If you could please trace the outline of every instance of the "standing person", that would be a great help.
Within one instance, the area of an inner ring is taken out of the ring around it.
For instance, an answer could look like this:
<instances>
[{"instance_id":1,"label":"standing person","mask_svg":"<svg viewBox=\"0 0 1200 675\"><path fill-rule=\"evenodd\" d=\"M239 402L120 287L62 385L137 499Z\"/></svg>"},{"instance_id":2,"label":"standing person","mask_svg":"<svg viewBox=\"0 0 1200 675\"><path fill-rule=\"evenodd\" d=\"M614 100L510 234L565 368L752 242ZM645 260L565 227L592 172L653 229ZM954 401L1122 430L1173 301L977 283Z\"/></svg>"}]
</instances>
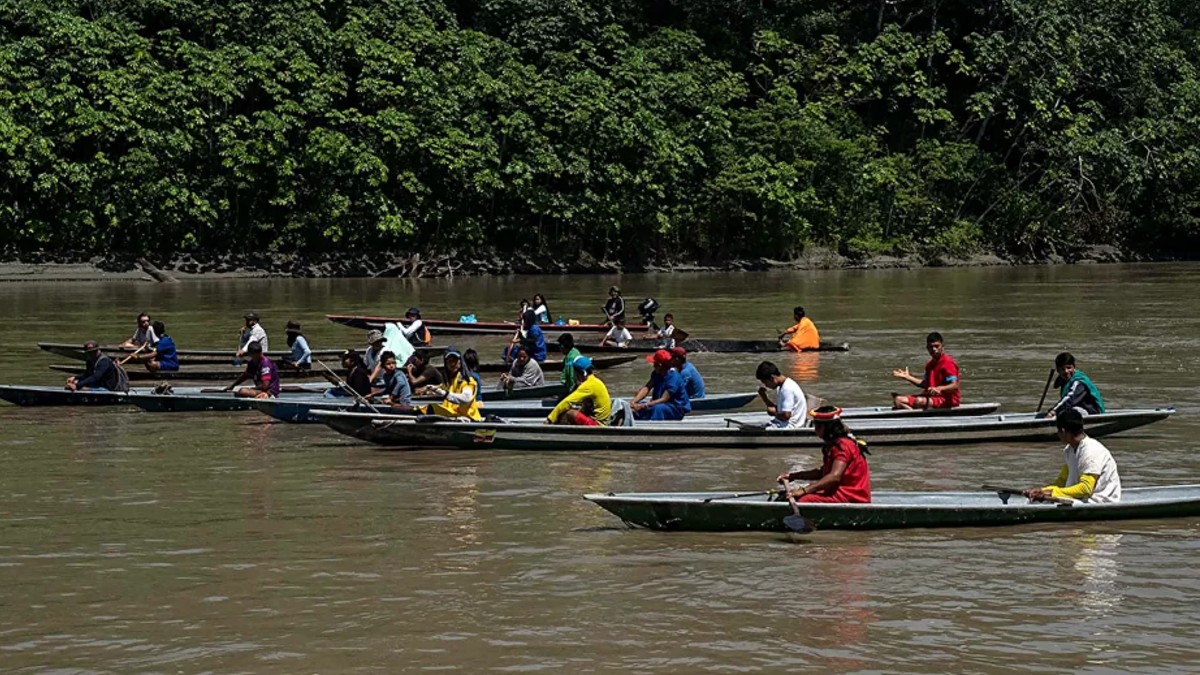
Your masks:
<instances>
[{"instance_id":1,"label":"standing person","mask_svg":"<svg viewBox=\"0 0 1200 675\"><path fill-rule=\"evenodd\" d=\"M176 346L173 340L167 333L164 322L156 321L152 325L153 332L158 338L154 348L154 352L144 364L147 370L151 372L179 372L179 361Z\"/></svg>"},{"instance_id":2,"label":"standing person","mask_svg":"<svg viewBox=\"0 0 1200 675\"><path fill-rule=\"evenodd\" d=\"M1084 415L1072 408L1067 408L1055 418L1059 440L1067 445L1063 449L1064 463L1055 482L1051 485L1025 491L1026 496L1035 501L1051 498L1064 498L1096 503L1121 501L1121 485L1116 463L1108 449L1098 441L1088 436L1084 430Z\"/></svg>"},{"instance_id":3,"label":"standing person","mask_svg":"<svg viewBox=\"0 0 1200 675\"><path fill-rule=\"evenodd\" d=\"M1060 389L1061 400L1046 413L1046 417L1054 417L1069 409L1073 409L1085 415L1105 413L1106 409L1101 393L1088 376L1076 368L1075 356L1068 352L1062 352L1055 358L1055 366L1057 377L1056 384Z\"/></svg>"},{"instance_id":4,"label":"standing person","mask_svg":"<svg viewBox=\"0 0 1200 675\"><path fill-rule=\"evenodd\" d=\"M442 385L445 381L441 372L437 367L430 363L428 353L424 350L417 350L410 358L405 370L411 387L415 393L422 387L434 387Z\"/></svg>"},{"instance_id":5,"label":"standing person","mask_svg":"<svg viewBox=\"0 0 1200 675\"><path fill-rule=\"evenodd\" d=\"M418 347L430 345L432 341L430 332L423 322L419 309L415 307L411 307L406 312L405 319L409 323L401 328L401 332L404 337L410 341L413 345Z\"/></svg>"},{"instance_id":6,"label":"standing person","mask_svg":"<svg viewBox=\"0 0 1200 675\"><path fill-rule=\"evenodd\" d=\"M823 441L822 454L822 468L781 474L778 479L798 502L815 503L871 503L870 471L864 454L865 449L850 433L841 420L842 409L834 406L823 406L808 413L813 420L815 434ZM814 481L792 491L789 483L794 480Z\"/></svg>"},{"instance_id":7,"label":"standing person","mask_svg":"<svg viewBox=\"0 0 1200 675\"><path fill-rule=\"evenodd\" d=\"M682 376L671 368L672 356L670 352L665 350L657 350L650 358L653 364L653 371L649 380L633 397L631 406L636 420L682 420L691 408ZM644 401L649 395L649 400Z\"/></svg>"},{"instance_id":8,"label":"standing person","mask_svg":"<svg viewBox=\"0 0 1200 675\"><path fill-rule=\"evenodd\" d=\"M656 349L665 349L672 350L676 345L676 341L673 336L675 329L673 314L667 313L664 317L664 326L655 331L648 331L645 338L657 340Z\"/></svg>"},{"instance_id":9,"label":"standing person","mask_svg":"<svg viewBox=\"0 0 1200 675\"><path fill-rule=\"evenodd\" d=\"M618 318L613 324L599 344L603 348L611 343L621 348L626 348L633 338L631 334L626 328L624 318Z\"/></svg>"},{"instance_id":10,"label":"standing person","mask_svg":"<svg viewBox=\"0 0 1200 675\"><path fill-rule=\"evenodd\" d=\"M249 345L253 343L259 344L261 348L260 352L265 352L269 351L269 344L267 335L260 323L258 315L254 312L249 312L244 315L245 326L240 335L239 346L236 356L240 358L247 354Z\"/></svg>"},{"instance_id":11,"label":"standing person","mask_svg":"<svg viewBox=\"0 0 1200 675\"><path fill-rule=\"evenodd\" d=\"M535 315L536 321L543 324L551 323L550 312L548 305L544 297L540 292L533 295L532 309Z\"/></svg>"},{"instance_id":12,"label":"standing person","mask_svg":"<svg viewBox=\"0 0 1200 675\"><path fill-rule=\"evenodd\" d=\"M282 359L286 364L298 370L310 370L312 366L312 352L298 322L288 321L285 328L290 354Z\"/></svg>"},{"instance_id":13,"label":"standing person","mask_svg":"<svg viewBox=\"0 0 1200 675\"><path fill-rule=\"evenodd\" d=\"M616 325L618 321L623 323L625 319L625 303L623 297L619 288L615 285L610 287L609 292L609 298L603 308L606 318L606 322L612 325Z\"/></svg>"},{"instance_id":14,"label":"standing person","mask_svg":"<svg viewBox=\"0 0 1200 675\"><path fill-rule=\"evenodd\" d=\"M412 410L412 389L405 374L399 369L395 354L389 351L384 353L381 357L383 376L383 387L372 394L374 398L381 401L396 410Z\"/></svg>"},{"instance_id":15,"label":"standing person","mask_svg":"<svg viewBox=\"0 0 1200 675\"><path fill-rule=\"evenodd\" d=\"M151 318L147 313L140 313L137 318L137 322L134 334L128 339L121 343L120 347L125 348L149 348L154 346L158 342L158 337L153 328Z\"/></svg>"},{"instance_id":16,"label":"standing person","mask_svg":"<svg viewBox=\"0 0 1200 675\"><path fill-rule=\"evenodd\" d=\"M797 382L789 377L785 377L774 363L767 361L762 361L756 369L756 378L761 384L758 392L761 399L766 405L771 419L767 424L767 428L793 429L805 427L808 421L806 396ZM773 403L767 395L767 390L777 390L776 399Z\"/></svg>"},{"instance_id":17,"label":"standing person","mask_svg":"<svg viewBox=\"0 0 1200 675\"><path fill-rule=\"evenodd\" d=\"M444 354L444 365L447 373L448 381L444 388L438 387L434 392L443 397L442 402L430 406L431 412L443 416L457 418L465 418L476 421L482 420L481 410L483 405L477 398L476 393L477 381L463 372L461 353L451 348Z\"/></svg>"},{"instance_id":18,"label":"standing person","mask_svg":"<svg viewBox=\"0 0 1200 675\"><path fill-rule=\"evenodd\" d=\"M809 349L817 349L820 345L819 333L815 325L806 315L805 309L801 306L796 306L794 310L794 318L796 323L785 331L780 337L780 348L790 351L797 352Z\"/></svg>"},{"instance_id":19,"label":"standing person","mask_svg":"<svg viewBox=\"0 0 1200 675\"><path fill-rule=\"evenodd\" d=\"M911 375L908 368L893 370L893 376L911 383L922 391L921 395L909 396L893 393L893 409L912 409L951 408L959 406L961 402L961 383L959 377L959 369L954 359L945 353L943 336L935 331L927 335L927 350L931 357L925 366L924 378L919 379Z\"/></svg>"},{"instance_id":20,"label":"standing person","mask_svg":"<svg viewBox=\"0 0 1200 675\"><path fill-rule=\"evenodd\" d=\"M129 392L128 379L121 367L109 356L102 354L99 344L93 340L89 340L82 345L86 356L84 374L79 377L72 376L66 379L65 389L72 391L96 391Z\"/></svg>"},{"instance_id":21,"label":"standing person","mask_svg":"<svg viewBox=\"0 0 1200 675\"><path fill-rule=\"evenodd\" d=\"M509 372L501 374L500 380L503 387L510 390L515 389L521 389L541 386L545 384L544 374L539 364L532 359L528 349L524 344L518 347L517 355ZM564 369L569 367L564 363Z\"/></svg>"},{"instance_id":22,"label":"standing person","mask_svg":"<svg viewBox=\"0 0 1200 675\"><path fill-rule=\"evenodd\" d=\"M546 419L546 424L555 424L589 426L601 426L606 424L611 415L611 398L606 386L594 373L593 364L590 358L581 355L564 364L564 368L570 368L577 371L575 377L579 383L573 391L555 406Z\"/></svg>"},{"instance_id":23,"label":"standing person","mask_svg":"<svg viewBox=\"0 0 1200 675\"><path fill-rule=\"evenodd\" d=\"M234 383L226 387L225 391L234 391L236 397L265 399L278 397L281 390L281 384L277 365L269 358L265 356L262 344L257 341L251 341L246 348L246 353L248 360L245 370ZM253 380L254 387L237 388L239 384L248 380Z\"/></svg>"},{"instance_id":24,"label":"standing person","mask_svg":"<svg viewBox=\"0 0 1200 675\"><path fill-rule=\"evenodd\" d=\"M579 383L578 370L572 366L581 353L575 346L573 335L569 333L562 333L557 340L560 350L563 354L563 367L560 373L560 383L569 393L575 390ZM590 359L588 362L590 367Z\"/></svg>"},{"instance_id":25,"label":"standing person","mask_svg":"<svg viewBox=\"0 0 1200 675\"><path fill-rule=\"evenodd\" d=\"M382 370L381 357L384 352L384 345L387 339L380 330L369 330L366 340L367 349L361 357L369 375L371 382L378 386L382 386Z\"/></svg>"},{"instance_id":26,"label":"standing person","mask_svg":"<svg viewBox=\"0 0 1200 675\"><path fill-rule=\"evenodd\" d=\"M674 347L669 350L672 355L672 367L682 376L689 401L705 398L706 393L704 380L694 365L687 360L687 350L682 347Z\"/></svg>"}]
</instances>

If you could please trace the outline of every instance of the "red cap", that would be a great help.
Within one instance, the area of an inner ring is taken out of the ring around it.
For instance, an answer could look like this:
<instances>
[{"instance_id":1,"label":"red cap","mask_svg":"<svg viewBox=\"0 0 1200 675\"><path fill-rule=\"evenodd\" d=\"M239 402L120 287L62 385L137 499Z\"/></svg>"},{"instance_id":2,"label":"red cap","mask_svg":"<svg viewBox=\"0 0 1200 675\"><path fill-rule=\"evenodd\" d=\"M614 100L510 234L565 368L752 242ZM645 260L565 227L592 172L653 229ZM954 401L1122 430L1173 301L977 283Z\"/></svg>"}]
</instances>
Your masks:
<instances>
[{"instance_id":1,"label":"red cap","mask_svg":"<svg viewBox=\"0 0 1200 675\"><path fill-rule=\"evenodd\" d=\"M656 364L669 365L672 359L672 355L670 351L664 349L660 349L651 354L646 357L646 362Z\"/></svg>"},{"instance_id":2,"label":"red cap","mask_svg":"<svg viewBox=\"0 0 1200 675\"><path fill-rule=\"evenodd\" d=\"M686 358L687 354L687 350L680 346L675 346L670 349L671 354L682 358Z\"/></svg>"}]
</instances>

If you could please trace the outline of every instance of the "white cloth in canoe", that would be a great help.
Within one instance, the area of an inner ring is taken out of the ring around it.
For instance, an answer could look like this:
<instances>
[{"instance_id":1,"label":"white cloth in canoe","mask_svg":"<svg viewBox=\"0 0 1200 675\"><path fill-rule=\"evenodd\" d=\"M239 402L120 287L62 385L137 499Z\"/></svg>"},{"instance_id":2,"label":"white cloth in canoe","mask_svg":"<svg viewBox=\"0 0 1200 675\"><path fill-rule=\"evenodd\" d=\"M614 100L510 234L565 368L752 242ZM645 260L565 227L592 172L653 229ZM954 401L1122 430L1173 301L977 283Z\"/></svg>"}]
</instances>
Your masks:
<instances>
[{"instance_id":1,"label":"white cloth in canoe","mask_svg":"<svg viewBox=\"0 0 1200 675\"><path fill-rule=\"evenodd\" d=\"M385 323L384 336L386 338L385 349L392 352L396 357L398 365L403 366L413 354L415 350L412 344L404 335L401 328L396 322Z\"/></svg>"}]
</instances>

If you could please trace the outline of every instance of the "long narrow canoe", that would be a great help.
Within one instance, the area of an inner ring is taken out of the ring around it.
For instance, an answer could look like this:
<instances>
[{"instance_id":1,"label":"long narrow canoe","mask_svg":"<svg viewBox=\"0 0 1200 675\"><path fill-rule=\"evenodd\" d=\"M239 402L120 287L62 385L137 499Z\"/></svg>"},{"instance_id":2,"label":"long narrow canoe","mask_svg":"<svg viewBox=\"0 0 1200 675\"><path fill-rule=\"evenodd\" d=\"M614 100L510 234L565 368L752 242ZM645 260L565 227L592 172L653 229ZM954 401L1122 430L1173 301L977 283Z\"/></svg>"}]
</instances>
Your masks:
<instances>
[{"instance_id":1,"label":"long narrow canoe","mask_svg":"<svg viewBox=\"0 0 1200 675\"><path fill-rule=\"evenodd\" d=\"M320 421L312 415L313 411L340 411L369 412L349 401L280 399L260 401L255 407L262 412L276 419L293 423L314 423ZM558 402L554 399L539 400L485 402L484 413L507 419L544 419ZM742 407L758 397L756 393L737 393L733 394L719 394L692 401L693 411L698 413L731 411ZM379 404L378 409L384 413L392 412L385 406ZM397 413L401 417L414 417L411 413Z\"/></svg>"},{"instance_id":2,"label":"long narrow canoe","mask_svg":"<svg viewBox=\"0 0 1200 675\"><path fill-rule=\"evenodd\" d=\"M235 349L181 349L177 351L181 365L212 364L230 365L234 358ZM61 357L79 361L86 361L86 355L80 344L38 342L38 346L41 350ZM117 357L126 356L133 353L136 349L112 345L99 347L103 354ZM317 349L312 351L314 357L323 359L340 357L344 350L340 349ZM276 359L290 355L290 351L270 351L266 354L271 358ZM364 347L358 347L360 352Z\"/></svg>"},{"instance_id":3,"label":"long narrow canoe","mask_svg":"<svg viewBox=\"0 0 1200 675\"><path fill-rule=\"evenodd\" d=\"M517 328L517 323L508 321L467 323L447 320L422 319L424 326L428 328L431 334L446 335L512 335ZM344 315L332 315L325 315L331 321L348 327L360 329L382 329L386 323L395 323L405 326L410 322L400 317L387 317ZM606 333L610 327L606 324L583 324L571 325L539 324L543 331L548 334L570 333ZM646 332L650 327L644 324L627 324L627 328L631 333Z\"/></svg>"},{"instance_id":4,"label":"long narrow canoe","mask_svg":"<svg viewBox=\"0 0 1200 675\"><path fill-rule=\"evenodd\" d=\"M209 366L211 367L184 367L178 371L153 373L136 367L126 369L131 381L195 380L210 381L234 381L245 368ZM288 368L280 368L280 378L286 380L324 380L323 369L304 370L300 371ZM634 361L640 357L634 355L599 357L593 360L593 365L599 371ZM69 365L50 365L52 370L78 376L86 371L83 366ZM500 362L480 363L480 372L488 373L505 372L509 367ZM556 372L561 370L563 362L547 360L540 365L544 372ZM345 376L345 369L335 369L339 376Z\"/></svg>"},{"instance_id":5,"label":"long narrow canoe","mask_svg":"<svg viewBox=\"0 0 1200 675\"><path fill-rule=\"evenodd\" d=\"M861 530L907 528L1007 526L1034 523L1191 517L1200 515L1200 484L1128 488L1123 488L1121 502L1060 504L1034 503L1019 495L1002 495L992 492L906 492L874 491L870 504L800 504L800 513L818 529L850 529ZM793 512L787 501L773 501L766 495L729 498L730 492L702 492L698 493L626 493L588 494L584 497L612 513L627 524L658 530L722 532L747 531L786 532L783 519Z\"/></svg>"},{"instance_id":6,"label":"long narrow canoe","mask_svg":"<svg viewBox=\"0 0 1200 675\"><path fill-rule=\"evenodd\" d=\"M85 406L108 405L129 405L131 395L153 395L151 388L133 388L127 393L90 391L76 392L69 391L60 386L36 386L0 385L0 399L21 406ZM310 385L284 385L284 393L303 393L314 395L323 391L326 385L314 387ZM214 390L197 387L176 387L173 394L177 396L202 395Z\"/></svg>"},{"instance_id":7,"label":"long narrow canoe","mask_svg":"<svg viewBox=\"0 0 1200 675\"><path fill-rule=\"evenodd\" d=\"M678 344L691 353L769 353L788 352L780 348L777 341L755 340L710 340L691 337ZM589 345L577 342L576 346L584 353L617 353L626 352L649 353L658 349L656 340L647 340L640 339L632 341L627 347ZM818 348L802 350L806 352L847 352L851 350L850 344L845 342L838 343L822 341Z\"/></svg>"},{"instance_id":8,"label":"long narrow canoe","mask_svg":"<svg viewBox=\"0 0 1200 675\"><path fill-rule=\"evenodd\" d=\"M451 420L428 422L389 419L365 414L313 411L314 416L338 432L363 440L396 449L434 448L481 449L485 448L528 451L653 450L680 450L705 448L746 449L817 447L822 443L811 429L766 429L755 426L736 425L726 428L704 424L656 423L624 427L581 427L523 423L464 422ZM1057 439L1054 420L1027 414L907 419L858 420L850 424L856 435L872 445L935 445L1051 441ZM1089 436L1100 437L1163 420L1174 413L1174 408L1117 411L1088 417L1086 423Z\"/></svg>"}]
</instances>

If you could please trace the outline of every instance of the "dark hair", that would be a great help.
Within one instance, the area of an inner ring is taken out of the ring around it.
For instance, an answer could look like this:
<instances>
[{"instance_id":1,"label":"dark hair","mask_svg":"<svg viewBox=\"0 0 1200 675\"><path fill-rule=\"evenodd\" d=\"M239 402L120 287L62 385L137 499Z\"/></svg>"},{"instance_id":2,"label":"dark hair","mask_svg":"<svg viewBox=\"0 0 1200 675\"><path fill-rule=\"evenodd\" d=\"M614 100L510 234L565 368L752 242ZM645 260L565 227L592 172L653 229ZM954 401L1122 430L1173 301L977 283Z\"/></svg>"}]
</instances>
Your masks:
<instances>
[{"instance_id":1,"label":"dark hair","mask_svg":"<svg viewBox=\"0 0 1200 675\"><path fill-rule=\"evenodd\" d=\"M248 353L253 354L263 354L263 349L261 343L258 341L250 342L246 349Z\"/></svg>"},{"instance_id":2,"label":"dark hair","mask_svg":"<svg viewBox=\"0 0 1200 675\"><path fill-rule=\"evenodd\" d=\"M380 355L379 362L381 364L385 363L389 359L397 359L396 355L391 351L385 351Z\"/></svg>"},{"instance_id":3,"label":"dark hair","mask_svg":"<svg viewBox=\"0 0 1200 675\"><path fill-rule=\"evenodd\" d=\"M825 425L828 431L827 436L824 440L827 441L850 435L849 431L846 427L841 419L836 419L827 421L815 420L813 425L820 424Z\"/></svg>"},{"instance_id":4,"label":"dark hair","mask_svg":"<svg viewBox=\"0 0 1200 675\"><path fill-rule=\"evenodd\" d=\"M477 351L473 348L469 348L463 352L463 361L469 371L476 372L479 366L479 359Z\"/></svg>"},{"instance_id":5,"label":"dark hair","mask_svg":"<svg viewBox=\"0 0 1200 675\"><path fill-rule=\"evenodd\" d=\"M806 315L805 310L803 306L796 306L794 309L794 316L798 316L800 318L804 318Z\"/></svg>"},{"instance_id":6,"label":"dark hair","mask_svg":"<svg viewBox=\"0 0 1200 675\"><path fill-rule=\"evenodd\" d=\"M526 309L522 315L522 323L523 327L529 328L537 323L536 315L532 309Z\"/></svg>"},{"instance_id":7,"label":"dark hair","mask_svg":"<svg viewBox=\"0 0 1200 675\"><path fill-rule=\"evenodd\" d=\"M944 343L943 336L939 332L935 331L928 334L926 339L926 343L930 344L935 342Z\"/></svg>"},{"instance_id":8,"label":"dark hair","mask_svg":"<svg viewBox=\"0 0 1200 675\"><path fill-rule=\"evenodd\" d=\"M1081 434L1084 430L1083 415L1078 411L1072 408L1064 411L1056 416L1056 427L1060 430L1075 435Z\"/></svg>"},{"instance_id":9,"label":"dark hair","mask_svg":"<svg viewBox=\"0 0 1200 675\"><path fill-rule=\"evenodd\" d=\"M756 370L756 379L761 382L769 380L777 376L781 375L781 372L775 364L769 361L763 361L758 366Z\"/></svg>"},{"instance_id":10,"label":"dark hair","mask_svg":"<svg viewBox=\"0 0 1200 675\"><path fill-rule=\"evenodd\" d=\"M674 318L672 313L668 313L664 315L664 321L665 319L669 319L673 320L673 318Z\"/></svg>"},{"instance_id":11,"label":"dark hair","mask_svg":"<svg viewBox=\"0 0 1200 675\"><path fill-rule=\"evenodd\" d=\"M409 360L414 361L418 363L426 364L429 362L429 358L428 353L424 350L415 350L411 356Z\"/></svg>"},{"instance_id":12,"label":"dark hair","mask_svg":"<svg viewBox=\"0 0 1200 675\"><path fill-rule=\"evenodd\" d=\"M525 352L527 356L531 354L531 348L526 343L522 342L517 345L517 352Z\"/></svg>"},{"instance_id":13,"label":"dark hair","mask_svg":"<svg viewBox=\"0 0 1200 675\"><path fill-rule=\"evenodd\" d=\"M141 313L137 316L137 320L140 324L140 321L144 318L148 320L151 318L149 314L144 312L142 313Z\"/></svg>"},{"instance_id":14,"label":"dark hair","mask_svg":"<svg viewBox=\"0 0 1200 675\"><path fill-rule=\"evenodd\" d=\"M574 348L575 342L572 334L563 332L557 340L560 345L566 348L567 352Z\"/></svg>"},{"instance_id":15,"label":"dark hair","mask_svg":"<svg viewBox=\"0 0 1200 675\"><path fill-rule=\"evenodd\" d=\"M1066 366L1075 366L1075 358L1070 352L1062 352L1055 357L1055 368L1062 368Z\"/></svg>"},{"instance_id":16,"label":"dark hair","mask_svg":"<svg viewBox=\"0 0 1200 675\"><path fill-rule=\"evenodd\" d=\"M620 317L615 320L615 324L623 326L627 323L624 317Z\"/></svg>"},{"instance_id":17,"label":"dark hair","mask_svg":"<svg viewBox=\"0 0 1200 675\"><path fill-rule=\"evenodd\" d=\"M166 331L165 324L161 321L154 321L152 324L152 328L156 336L160 338L166 335Z\"/></svg>"}]
</instances>

